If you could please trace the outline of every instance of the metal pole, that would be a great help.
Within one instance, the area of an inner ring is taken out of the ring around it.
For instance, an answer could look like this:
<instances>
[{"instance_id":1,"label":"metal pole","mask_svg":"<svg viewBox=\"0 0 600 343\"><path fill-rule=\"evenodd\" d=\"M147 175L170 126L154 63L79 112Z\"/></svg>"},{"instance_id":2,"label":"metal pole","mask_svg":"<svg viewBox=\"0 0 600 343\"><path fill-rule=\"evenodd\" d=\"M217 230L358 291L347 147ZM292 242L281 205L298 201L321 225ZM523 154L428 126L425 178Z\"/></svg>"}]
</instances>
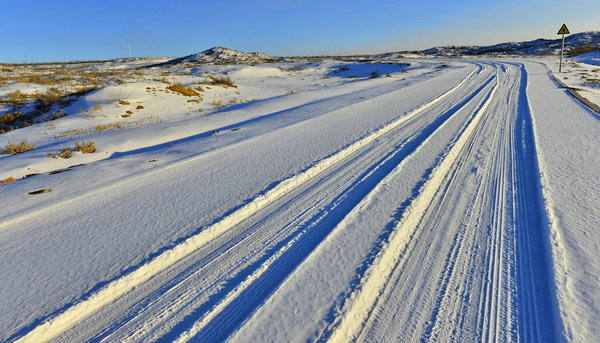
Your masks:
<instances>
[{"instance_id":1,"label":"metal pole","mask_svg":"<svg viewBox=\"0 0 600 343\"><path fill-rule=\"evenodd\" d=\"M561 54L559 68L559 73L563 72L562 71L562 62L563 58L564 46L565 34L562 34L562 39Z\"/></svg>"},{"instance_id":2,"label":"metal pole","mask_svg":"<svg viewBox=\"0 0 600 343\"><path fill-rule=\"evenodd\" d=\"M127 40L128 49L129 57L129 58L133 57L131 55L131 52L129 40ZM563 34L563 39L564 39L564 35ZM564 42L563 40L563 45L564 43Z\"/></svg>"}]
</instances>

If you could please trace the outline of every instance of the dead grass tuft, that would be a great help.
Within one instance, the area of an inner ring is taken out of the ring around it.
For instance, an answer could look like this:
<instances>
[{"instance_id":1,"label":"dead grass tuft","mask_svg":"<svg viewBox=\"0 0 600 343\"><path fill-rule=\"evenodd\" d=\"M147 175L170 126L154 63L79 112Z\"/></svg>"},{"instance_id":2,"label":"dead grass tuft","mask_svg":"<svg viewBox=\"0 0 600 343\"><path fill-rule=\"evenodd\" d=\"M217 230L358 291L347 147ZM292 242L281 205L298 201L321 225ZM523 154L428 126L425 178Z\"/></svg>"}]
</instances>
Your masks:
<instances>
[{"instance_id":1,"label":"dead grass tuft","mask_svg":"<svg viewBox=\"0 0 600 343\"><path fill-rule=\"evenodd\" d=\"M62 98L66 95L62 91L55 87L51 87L44 93L35 93L31 95L31 99L32 98L36 100L36 109L42 111L48 110L55 104L63 102L65 99Z\"/></svg>"},{"instance_id":2,"label":"dead grass tuft","mask_svg":"<svg viewBox=\"0 0 600 343\"><path fill-rule=\"evenodd\" d=\"M63 148L60 152L56 153L47 153L47 156L54 158L58 158L65 159L71 158L73 155L73 149L69 148Z\"/></svg>"},{"instance_id":3,"label":"dead grass tuft","mask_svg":"<svg viewBox=\"0 0 600 343\"><path fill-rule=\"evenodd\" d=\"M81 141L75 143L76 150L81 152L84 153L92 153L96 152L97 148L95 143L93 142L87 142Z\"/></svg>"},{"instance_id":4,"label":"dead grass tuft","mask_svg":"<svg viewBox=\"0 0 600 343\"><path fill-rule=\"evenodd\" d=\"M67 115L66 111L62 110L59 110L59 111L52 114L47 118L50 120L55 120L63 117Z\"/></svg>"},{"instance_id":5,"label":"dead grass tuft","mask_svg":"<svg viewBox=\"0 0 600 343\"><path fill-rule=\"evenodd\" d=\"M16 180L14 177L9 177L5 179L1 181L0 180L0 184L8 183L13 182L17 181Z\"/></svg>"},{"instance_id":6,"label":"dead grass tuft","mask_svg":"<svg viewBox=\"0 0 600 343\"><path fill-rule=\"evenodd\" d=\"M178 83L167 87L167 89L181 94L185 96L196 96L201 95L193 89L186 86L180 83Z\"/></svg>"},{"instance_id":7,"label":"dead grass tuft","mask_svg":"<svg viewBox=\"0 0 600 343\"><path fill-rule=\"evenodd\" d=\"M230 87L237 88L237 87L230 77L224 76L209 76L210 82L210 84L215 85L223 86L226 88Z\"/></svg>"},{"instance_id":8,"label":"dead grass tuft","mask_svg":"<svg viewBox=\"0 0 600 343\"><path fill-rule=\"evenodd\" d=\"M21 153L32 150L36 147L35 146L27 143L26 139L20 142L15 144L10 142L6 145L4 146L2 150L3 154L5 154L12 155Z\"/></svg>"},{"instance_id":9,"label":"dead grass tuft","mask_svg":"<svg viewBox=\"0 0 600 343\"><path fill-rule=\"evenodd\" d=\"M21 112L19 111L15 111L11 113L7 113L0 115L0 123L5 124L11 124L15 121L21 116Z\"/></svg>"},{"instance_id":10,"label":"dead grass tuft","mask_svg":"<svg viewBox=\"0 0 600 343\"><path fill-rule=\"evenodd\" d=\"M114 129L122 129L126 127L123 124L119 123L109 123L111 124L97 125L94 129L94 131L102 131Z\"/></svg>"},{"instance_id":11,"label":"dead grass tuft","mask_svg":"<svg viewBox=\"0 0 600 343\"><path fill-rule=\"evenodd\" d=\"M18 104L23 103L28 96L28 95L24 93L19 90L17 90L7 94L7 100L12 104Z\"/></svg>"},{"instance_id":12,"label":"dead grass tuft","mask_svg":"<svg viewBox=\"0 0 600 343\"><path fill-rule=\"evenodd\" d=\"M226 107L227 106L220 101L213 101L212 103L211 101L211 106L215 109L222 109Z\"/></svg>"}]
</instances>

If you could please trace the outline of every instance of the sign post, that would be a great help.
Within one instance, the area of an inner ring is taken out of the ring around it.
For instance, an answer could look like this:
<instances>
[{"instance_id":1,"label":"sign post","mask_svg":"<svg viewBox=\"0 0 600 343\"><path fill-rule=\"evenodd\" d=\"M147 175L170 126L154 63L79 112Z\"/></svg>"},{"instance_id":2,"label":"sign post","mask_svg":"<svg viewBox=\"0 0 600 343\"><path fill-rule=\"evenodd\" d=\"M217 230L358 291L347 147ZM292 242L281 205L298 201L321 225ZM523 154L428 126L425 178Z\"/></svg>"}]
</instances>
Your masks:
<instances>
[{"instance_id":1,"label":"sign post","mask_svg":"<svg viewBox=\"0 0 600 343\"><path fill-rule=\"evenodd\" d=\"M560 28L557 34L562 34L562 40L561 53L559 67L559 73L563 72L562 71L562 63L564 51L564 48L565 34L569 34L570 33L565 23Z\"/></svg>"}]
</instances>

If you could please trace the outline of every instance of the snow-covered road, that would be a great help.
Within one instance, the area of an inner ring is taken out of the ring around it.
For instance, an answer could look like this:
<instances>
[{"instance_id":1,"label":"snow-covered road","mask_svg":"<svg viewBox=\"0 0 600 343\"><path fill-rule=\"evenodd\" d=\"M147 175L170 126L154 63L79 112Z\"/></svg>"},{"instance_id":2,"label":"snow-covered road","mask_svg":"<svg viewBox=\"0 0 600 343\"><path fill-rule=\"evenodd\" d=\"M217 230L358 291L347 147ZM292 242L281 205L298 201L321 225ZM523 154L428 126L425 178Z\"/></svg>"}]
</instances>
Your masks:
<instances>
[{"instance_id":1,"label":"snow-covered road","mask_svg":"<svg viewBox=\"0 0 600 343\"><path fill-rule=\"evenodd\" d=\"M596 323L600 320L598 270L600 179L599 117L557 88L543 66L533 62L468 60L401 82L391 78L369 81L368 86L340 86L319 97L314 94L274 100L272 112L234 123L218 134L205 133L124 153L59 174L43 175L6 185L1 190L7 206L0 209L0 341L44 341L279 341L561 341L592 341L600 338ZM135 165L174 155L178 159L142 168ZM40 197L26 196L29 189L52 188L52 192Z\"/></svg>"}]
</instances>

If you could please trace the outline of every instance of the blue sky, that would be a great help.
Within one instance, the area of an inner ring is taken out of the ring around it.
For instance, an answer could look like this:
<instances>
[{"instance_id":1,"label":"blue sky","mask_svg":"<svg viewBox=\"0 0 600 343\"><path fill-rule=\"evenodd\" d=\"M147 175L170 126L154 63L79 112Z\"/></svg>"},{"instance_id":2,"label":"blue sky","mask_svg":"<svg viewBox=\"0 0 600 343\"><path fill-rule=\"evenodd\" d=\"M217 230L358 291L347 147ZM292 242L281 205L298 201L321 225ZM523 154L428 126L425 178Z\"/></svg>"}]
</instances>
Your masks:
<instances>
[{"instance_id":1,"label":"blue sky","mask_svg":"<svg viewBox=\"0 0 600 343\"><path fill-rule=\"evenodd\" d=\"M105 0L101 1L32 0L28 1L0 0L0 61L9 62L103 59L127 56L127 38L130 42L134 56L180 56L201 51L213 46L224 46L244 51L259 51L278 56L302 55L367 53L427 48L438 45L457 44L481 44L557 37L555 33L564 21L572 32L600 30L600 0L492 1L479 0L433 1L291 1L285 0L225 1L154 1Z\"/></svg>"}]
</instances>

